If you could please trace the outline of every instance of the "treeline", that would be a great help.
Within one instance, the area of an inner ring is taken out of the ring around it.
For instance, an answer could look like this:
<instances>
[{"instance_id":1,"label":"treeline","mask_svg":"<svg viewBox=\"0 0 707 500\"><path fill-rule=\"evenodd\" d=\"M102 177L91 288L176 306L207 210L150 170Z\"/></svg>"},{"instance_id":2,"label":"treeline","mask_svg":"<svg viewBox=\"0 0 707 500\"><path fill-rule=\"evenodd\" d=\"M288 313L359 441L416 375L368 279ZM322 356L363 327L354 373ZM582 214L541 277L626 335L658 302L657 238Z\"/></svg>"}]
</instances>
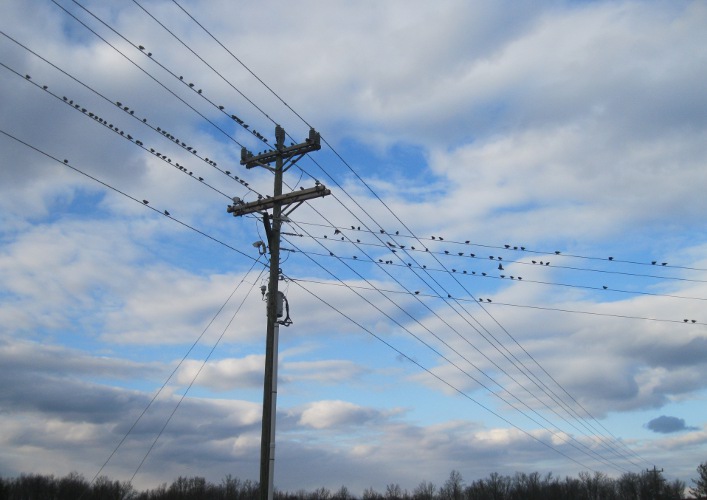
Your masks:
<instances>
[{"instance_id":1,"label":"treeline","mask_svg":"<svg viewBox=\"0 0 707 500\"><path fill-rule=\"evenodd\" d=\"M397 484L389 484L384 491L377 491L372 488L365 489L360 498L354 495L344 486L335 491L323 487L313 491L275 492L275 500L536 500L676 500L685 498L685 483L679 480L667 481L658 469L639 473L627 473L617 478L611 478L601 473L580 473L578 477L557 478L551 474L519 473L509 476L492 473L489 477L466 484L458 471L452 471L442 486L438 487L432 483L423 481L411 491L403 489ZM113 481L103 476L91 483L76 472L62 478L33 474L24 474L15 478L0 478L0 500L259 500L259 483L228 476L217 485L199 477L179 477L169 485L165 484L142 492L136 491L129 482ZM694 480L696 487L691 490L696 496L702 493L700 480ZM703 463L697 470L701 473L706 470Z\"/></svg>"}]
</instances>

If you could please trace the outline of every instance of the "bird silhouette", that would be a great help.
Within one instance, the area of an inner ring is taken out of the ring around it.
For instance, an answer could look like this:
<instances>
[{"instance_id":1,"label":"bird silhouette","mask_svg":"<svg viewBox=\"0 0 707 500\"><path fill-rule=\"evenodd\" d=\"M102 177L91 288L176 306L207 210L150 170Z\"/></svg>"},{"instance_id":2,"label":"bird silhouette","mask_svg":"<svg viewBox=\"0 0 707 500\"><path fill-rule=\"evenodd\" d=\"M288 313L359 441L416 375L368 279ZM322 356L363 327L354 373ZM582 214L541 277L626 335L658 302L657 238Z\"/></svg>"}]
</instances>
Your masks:
<instances>
[{"instance_id":1,"label":"bird silhouette","mask_svg":"<svg viewBox=\"0 0 707 500\"><path fill-rule=\"evenodd\" d=\"M164 215L169 216L170 216L170 213L166 210L164 210Z\"/></svg>"},{"instance_id":2,"label":"bird silhouette","mask_svg":"<svg viewBox=\"0 0 707 500\"><path fill-rule=\"evenodd\" d=\"M149 201L147 200L143 200L143 202L145 205L149 204Z\"/></svg>"},{"instance_id":3,"label":"bird silhouette","mask_svg":"<svg viewBox=\"0 0 707 500\"><path fill-rule=\"evenodd\" d=\"M504 270L503 266L501 265L503 264L499 264L498 266L498 270Z\"/></svg>"},{"instance_id":4,"label":"bird silhouette","mask_svg":"<svg viewBox=\"0 0 707 500\"><path fill-rule=\"evenodd\" d=\"M614 258L610 256L609 258L608 256L608 260L613 261Z\"/></svg>"}]
</instances>

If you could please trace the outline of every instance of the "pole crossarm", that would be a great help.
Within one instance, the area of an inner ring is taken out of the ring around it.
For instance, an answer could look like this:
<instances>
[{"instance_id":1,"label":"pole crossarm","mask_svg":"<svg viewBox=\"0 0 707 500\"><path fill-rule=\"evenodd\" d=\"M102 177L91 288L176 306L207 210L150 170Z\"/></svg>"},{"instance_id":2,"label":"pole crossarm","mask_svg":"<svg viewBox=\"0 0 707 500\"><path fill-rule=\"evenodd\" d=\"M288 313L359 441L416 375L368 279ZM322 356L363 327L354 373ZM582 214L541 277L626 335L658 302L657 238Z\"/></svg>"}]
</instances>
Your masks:
<instances>
[{"instance_id":1,"label":"pole crossarm","mask_svg":"<svg viewBox=\"0 0 707 500\"><path fill-rule=\"evenodd\" d=\"M232 213L234 217L267 210L273 208L277 202L284 207L292 204L299 203L312 199L329 195L331 191L321 184L314 187L276 196L268 197L247 203L239 203L234 199L234 205L227 206L227 212Z\"/></svg>"},{"instance_id":2,"label":"pole crossarm","mask_svg":"<svg viewBox=\"0 0 707 500\"><path fill-rule=\"evenodd\" d=\"M241 150L241 159L240 164L245 166L248 169L258 166L269 168L269 164L276 161L279 158L284 160L296 156L301 156L314 151L321 149L321 141L320 134L313 129L310 129L309 136L303 143L293 144L287 147L281 146L274 150L268 151L255 155L244 147Z\"/></svg>"}]
</instances>

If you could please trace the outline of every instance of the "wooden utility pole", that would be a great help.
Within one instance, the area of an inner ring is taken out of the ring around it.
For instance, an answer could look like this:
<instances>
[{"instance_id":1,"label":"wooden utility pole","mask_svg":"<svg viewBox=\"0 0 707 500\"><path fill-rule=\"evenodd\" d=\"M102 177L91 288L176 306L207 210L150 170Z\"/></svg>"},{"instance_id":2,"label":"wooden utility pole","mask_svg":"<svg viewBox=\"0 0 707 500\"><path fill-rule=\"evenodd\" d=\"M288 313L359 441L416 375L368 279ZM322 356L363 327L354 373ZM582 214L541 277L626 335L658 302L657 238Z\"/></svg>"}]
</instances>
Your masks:
<instances>
[{"instance_id":1,"label":"wooden utility pole","mask_svg":"<svg viewBox=\"0 0 707 500\"><path fill-rule=\"evenodd\" d=\"M320 136L314 129L310 129L309 136L304 142L285 147L285 130L277 124L275 131L276 139L275 149L254 155L244 147L241 151L241 164L248 169L255 167L262 167L274 172L274 188L272 197L268 196L252 202L244 203L238 198L233 198L234 204L228 206L227 212L237 216L256 212L262 215L270 255L269 278L267 306L266 355L265 361L260 471L260 500L272 500L274 475L278 340L280 324L288 325L289 317L284 320L280 320L283 310L282 303L284 299L278 288L281 271L279 265L281 222L306 200L330 195L330 191L317 182L315 187L282 195L283 174L293 165L306 154L321 149ZM295 206L283 213L291 205ZM272 208L272 216L267 212Z\"/></svg>"}]
</instances>

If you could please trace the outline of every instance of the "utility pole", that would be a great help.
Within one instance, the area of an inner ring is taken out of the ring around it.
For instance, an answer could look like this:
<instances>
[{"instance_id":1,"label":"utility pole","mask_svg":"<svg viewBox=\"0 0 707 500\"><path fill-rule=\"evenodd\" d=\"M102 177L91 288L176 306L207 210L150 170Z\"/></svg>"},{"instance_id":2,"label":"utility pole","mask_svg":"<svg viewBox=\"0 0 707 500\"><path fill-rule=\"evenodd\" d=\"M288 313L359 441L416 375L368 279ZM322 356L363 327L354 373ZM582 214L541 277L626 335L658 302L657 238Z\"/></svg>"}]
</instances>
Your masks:
<instances>
[{"instance_id":1,"label":"utility pole","mask_svg":"<svg viewBox=\"0 0 707 500\"><path fill-rule=\"evenodd\" d=\"M653 499L658 499L660 495L660 487L664 479L660 477L660 473L664 471L663 469L657 470L657 466L654 466L653 470L647 468L645 472L652 473L652 493Z\"/></svg>"},{"instance_id":2,"label":"utility pole","mask_svg":"<svg viewBox=\"0 0 707 500\"><path fill-rule=\"evenodd\" d=\"M277 380L277 365L279 329L280 324L287 326L291 323L288 316L282 321L284 295L277 289L281 273L279 263L281 226L284 219L306 200L325 196L332 193L317 181L315 187L282 195L283 173L308 153L321 149L320 135L312 128L305 142L285 147L285 130L277 124L275 129L276 143L275 149L255 155L244 147L241 151L241 164L247 168L262 167L274 173L274 183L273 196L260 197L257 201L245 203L237 197L233 197L234 204L228 206L227 211L235 217L251 213L258 213L262 215L270 256L269 277L267 304L266 355L265 361L260 470L260 500L273 500ZM272 208L272 216L267 212Z\"/></svg>"}]
</instances>

